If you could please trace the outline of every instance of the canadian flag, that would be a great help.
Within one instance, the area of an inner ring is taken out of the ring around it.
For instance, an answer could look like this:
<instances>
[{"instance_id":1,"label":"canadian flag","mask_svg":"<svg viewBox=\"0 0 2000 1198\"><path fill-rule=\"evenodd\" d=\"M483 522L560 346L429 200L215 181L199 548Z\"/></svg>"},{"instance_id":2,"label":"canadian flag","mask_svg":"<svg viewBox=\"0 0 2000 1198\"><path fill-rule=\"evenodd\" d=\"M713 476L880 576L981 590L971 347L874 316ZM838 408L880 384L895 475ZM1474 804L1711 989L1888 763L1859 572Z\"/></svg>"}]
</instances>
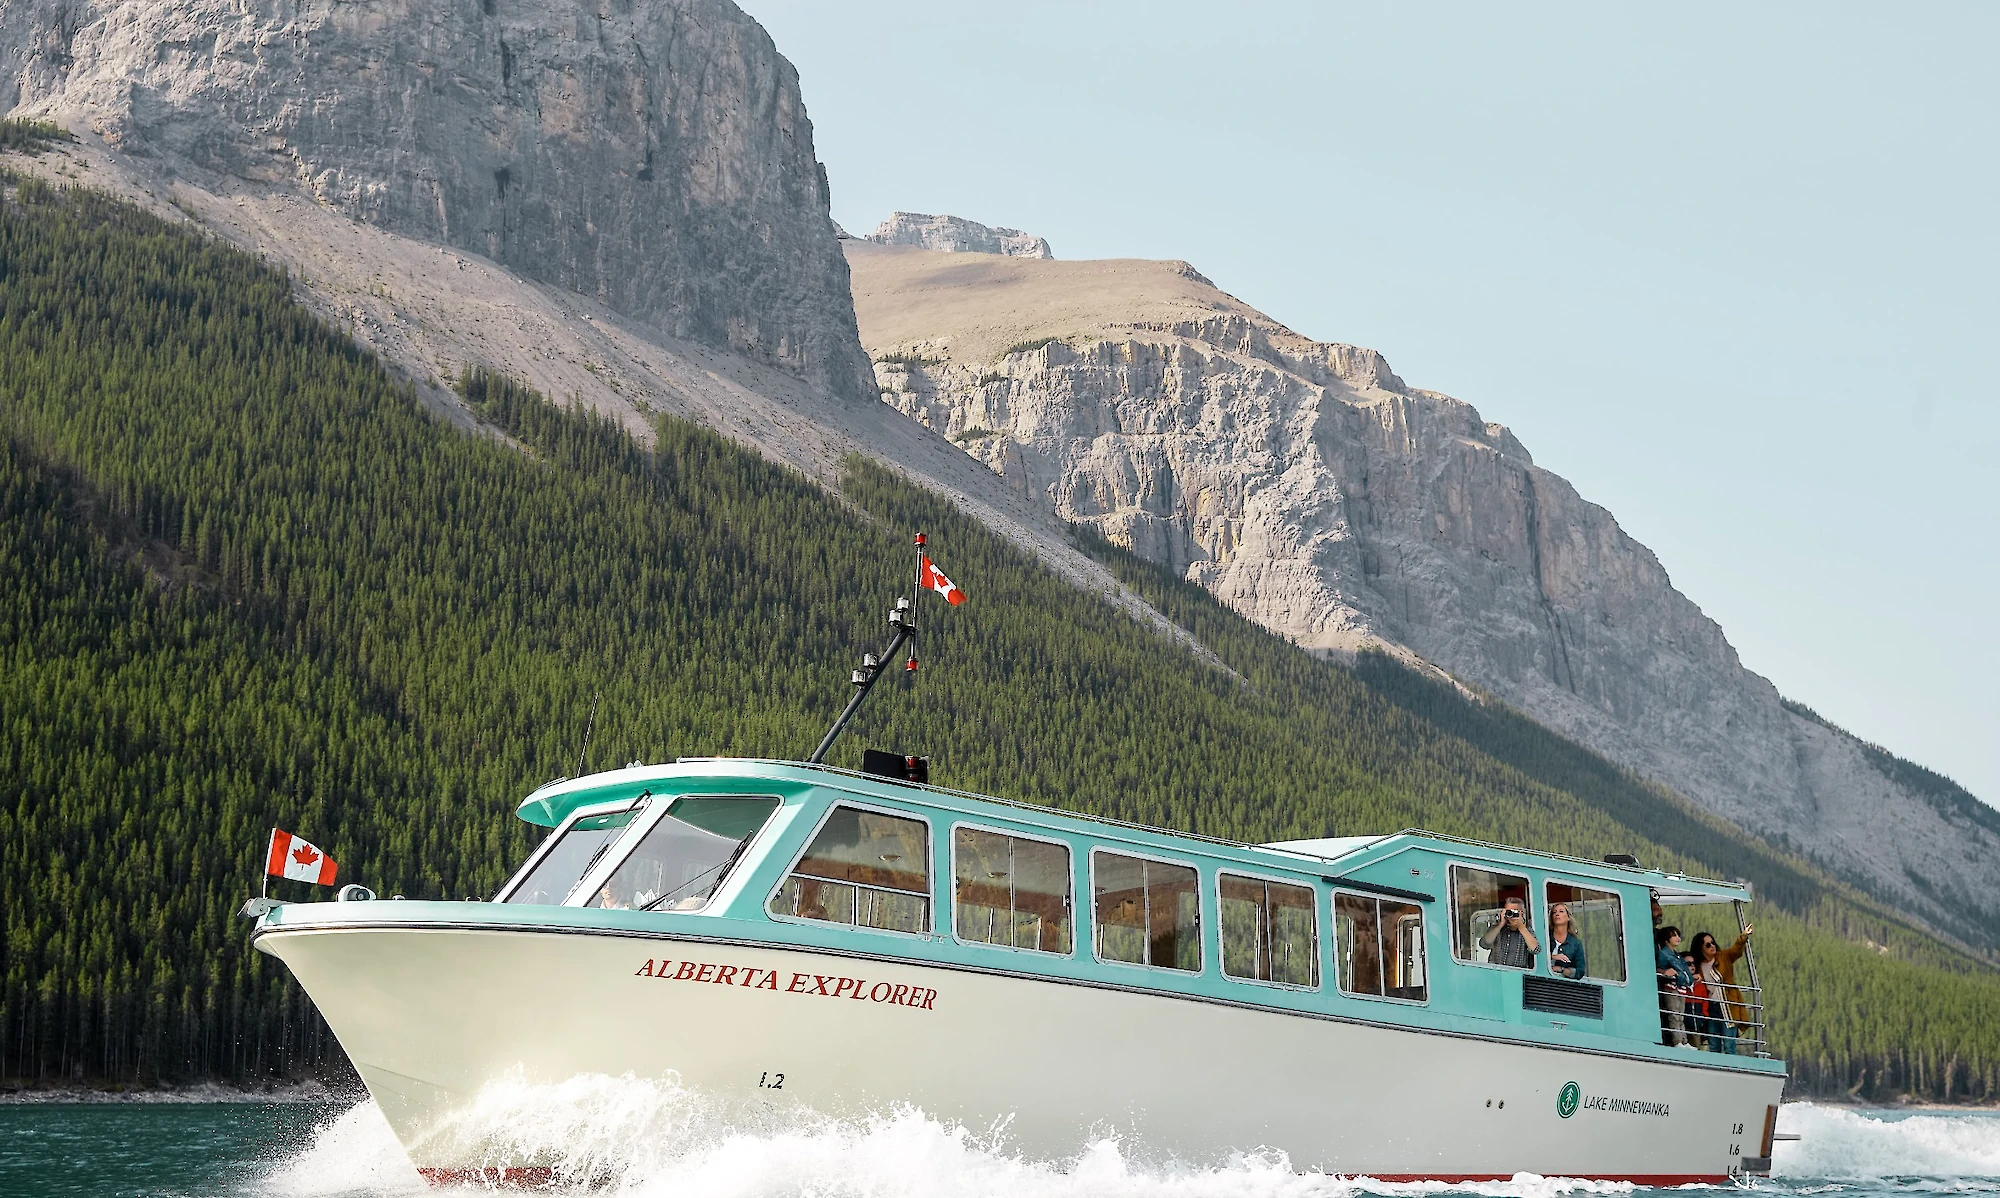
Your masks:
<instances>
[{"instance_id":1,"label":"canadian flag","mask_svg":"<svg viewBox=\"0 0 2000 1198\"><path fill-rule=\"evenodd\" d=\"M267 864L267 875L332 886L338 868L333 860L314 845L283 830L274 828L271 836Z\"/></svg>"},{"instance_id":2,"label":"canadian flag","mask_svg":"<svg viewBox=\"0 0 2000 1198\"><path fill-rule=\"evenodd\" d=\"M956 606L966 601L967 595L941 571L935 565L926 554L920 557L920 569L919 580L922 585L942 595L950 605Z\"/></svg>"}]
</instances>

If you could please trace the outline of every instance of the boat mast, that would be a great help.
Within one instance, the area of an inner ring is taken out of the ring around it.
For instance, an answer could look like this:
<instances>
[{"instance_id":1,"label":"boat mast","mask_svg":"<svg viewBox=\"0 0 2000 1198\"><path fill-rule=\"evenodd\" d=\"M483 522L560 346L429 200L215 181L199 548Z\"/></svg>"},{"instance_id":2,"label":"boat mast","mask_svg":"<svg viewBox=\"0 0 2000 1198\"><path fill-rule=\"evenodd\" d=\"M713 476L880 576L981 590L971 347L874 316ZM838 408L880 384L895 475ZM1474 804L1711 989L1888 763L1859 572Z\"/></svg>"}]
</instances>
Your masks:
<instances>
[{"instance_id":1,"label":"boat mast","mask_svg":"<svg viewBox=\"0 0 2000 1198\"><path fill-rule=\"evenodd\" d=\"M820 765L841 732L854 715L885 668L905 645L910 646L910 654L904 664L905 673L914 673L918 667L915 651L917 632L911 599L898 597L887 616L893 635L880 655L870 652L863 654L861 667L852 672L851 681L856 691L806 762ZM925 534L917 533L914 541L920 552L925 543Z\"/></svg>"}]
</instances>

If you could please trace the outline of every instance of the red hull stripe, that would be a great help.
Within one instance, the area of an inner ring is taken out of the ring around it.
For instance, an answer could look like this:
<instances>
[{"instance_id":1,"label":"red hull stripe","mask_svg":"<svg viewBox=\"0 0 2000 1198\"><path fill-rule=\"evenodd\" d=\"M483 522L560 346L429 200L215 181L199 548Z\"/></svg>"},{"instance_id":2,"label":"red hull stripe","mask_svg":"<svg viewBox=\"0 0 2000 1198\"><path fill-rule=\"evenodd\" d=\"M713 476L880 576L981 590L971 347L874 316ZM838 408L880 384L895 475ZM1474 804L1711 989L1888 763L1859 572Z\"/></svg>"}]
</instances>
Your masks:
<instances>
[{"instance_id":1,"label":"red hull stripe","mask_svg":"<svg viewBox=\"0 0 2000 1198\"><path fill-rule=\"evenodd\" d=\"M1631 1182L1636 1186L1663 1188L1670 1186L1727 1186L1731 1174L1547 1174L1575 1182ZM1353 1181L1364 1176L1373 1182L1441 1182L1450 1186L1461 1186L1470 1182L1512 1182L1515 1174L1354 1174Z\"/></svg>"},{"instance_id":2,"label":"red hull stripe","mask_svg":"<svg viewBox=\"0 0 2000 1198\"><path fill-rule=\"evenodd\" d=\"M478 1167L458 1168L420 1167L418 1171L432 1186L473 1184L511 1188L541 1188L553 1185L558 1180L550 1167ZM1626 1182L1643 1187L1664 1188L1688 1185L1725 1185L1732 1179L1726 1174L1643 1174L1607 1175L1563 1176L1567 1179L1601 1182ZM1425 1182L1456 1184L1511 1181L1515 1174L1402 1174L1370 1173L1365 1175L1369 1180L1400 1184Z\"/></svg>"},{"instance_id":3,"label":"red hull stripe","mask_svg":"<svg viewBox=\"0 0 2000 1198\"><path fill-rule=\"evenodd\" d=\"M547 1166L525 1167L488 1167L455 1168L435 1167L419 1167L418 1172L431 1186L464 1185L528 1189L552 1187L557 1180L554 1170Z\"/></svg>"}]
</instances>

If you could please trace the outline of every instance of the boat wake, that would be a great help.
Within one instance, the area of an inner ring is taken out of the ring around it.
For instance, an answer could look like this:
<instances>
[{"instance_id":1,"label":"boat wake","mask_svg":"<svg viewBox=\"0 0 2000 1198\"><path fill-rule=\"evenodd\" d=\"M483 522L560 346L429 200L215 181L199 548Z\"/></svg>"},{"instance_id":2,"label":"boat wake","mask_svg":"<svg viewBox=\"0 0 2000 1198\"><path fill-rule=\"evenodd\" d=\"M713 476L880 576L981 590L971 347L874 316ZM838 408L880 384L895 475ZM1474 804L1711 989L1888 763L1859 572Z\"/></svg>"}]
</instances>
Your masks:
<instances>
[{"instance_id":1,"label":"boat wake","mask_svg":"<svg viewBox=\"0 0 2000 1198\"><path fill-rule=\"evenodd\" d=\"M1773 1164L1777 1180L1872 1181L1918 1181L1924 1179L1950 1183L1939 1188L1968 1192L2000 1190L2000 1118L1991 1113L1957 1114L1946 1112L1900 1113L1864 1112L1796 1102L1781 1108L1779 1130L1801 1136L1800 1141L1775 1144Z\"/></svg>"},{"instance_id":2,"label":"boat wake","mask_svg":"<svg viewBox=\"0 0 2000 1198\"><path fill-rule=\"evenodd\" d=\"M1472 1185L1396 1184L1295 1173L1282 1154L1245 1155L1221 1162L1187 1163L1153 1156L1137 1146L1106 1135L1070 1161L1036 1162L1009 1153L1004 1130L982 1133L906 1109L862 1121L765 1110L727 1109L670 1083L598 1076L543 1087L508 1082L490 1086L449 1136L483 1139L489 1160L544 1161L555 1175L555 1191L649 1198L697 1194L707 1198L764 1198L770 1196L901 1198L946 1194L1047 1198L1352 1198L1367 1194L1407 1198L1446 1193L1515 1198L1630 1193L1633 1186L1518 1175L1512 1181ZM1782 1193L1863 1192L1884 1188L1859 1183L1892 1181L1895 1194L2000 1191L2000 1120L1989 1116L1930 1115L1894 1121L1810 1104L1786 1106L1779 1126L1805 1139L1777 1146L1777 1177L1754 1188ZM478 1185L433 1189L419 1176L373 1102L363 1102L317 1127L308 1146L258 1178L257 1192L291 1198L392 1198L480 1190Z\"/></svg>"}]
</instances>

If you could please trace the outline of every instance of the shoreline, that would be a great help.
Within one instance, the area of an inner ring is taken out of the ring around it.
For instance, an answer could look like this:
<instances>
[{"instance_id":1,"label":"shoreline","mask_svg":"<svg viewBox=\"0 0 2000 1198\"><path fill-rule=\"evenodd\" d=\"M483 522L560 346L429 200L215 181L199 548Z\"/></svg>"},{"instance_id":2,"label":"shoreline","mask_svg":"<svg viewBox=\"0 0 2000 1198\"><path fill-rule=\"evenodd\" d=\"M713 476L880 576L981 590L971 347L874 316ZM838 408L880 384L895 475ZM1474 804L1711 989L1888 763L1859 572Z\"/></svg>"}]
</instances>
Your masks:
<instances>
[{"instance_id":1,"label":"shoreline","mask_svg":"<svg viewBox=\"0 0 2000 1198\"><path fill-rule=\"evenodd\" d=\"M107 1105L151 1105L242 1104L274 1105L351 1103L366 1096L358 1087L334 1089L316 1080L252 1088L206 1083L172 1087L112 1089L78 1085L45 1087L15 1086L0 1089L0 1106L74 1104Z\"/></svg>"},{"instance_id":2,"label":"shoreline","mask_svg":"<svg viewBox=\"0 0 2000 1198\"><path fill-rule=\"evenodd\" d=\"M1838 1097L1785 1098L1783 1106L1808 1105L1841 1109L1945 1113L1958 1112L1987 1112L2000 1111L2000 1101L1955 1103L1942 1103L1926 1101L1871 1102L1842 1095Z\"/></svg>"}]
</instances>

